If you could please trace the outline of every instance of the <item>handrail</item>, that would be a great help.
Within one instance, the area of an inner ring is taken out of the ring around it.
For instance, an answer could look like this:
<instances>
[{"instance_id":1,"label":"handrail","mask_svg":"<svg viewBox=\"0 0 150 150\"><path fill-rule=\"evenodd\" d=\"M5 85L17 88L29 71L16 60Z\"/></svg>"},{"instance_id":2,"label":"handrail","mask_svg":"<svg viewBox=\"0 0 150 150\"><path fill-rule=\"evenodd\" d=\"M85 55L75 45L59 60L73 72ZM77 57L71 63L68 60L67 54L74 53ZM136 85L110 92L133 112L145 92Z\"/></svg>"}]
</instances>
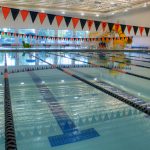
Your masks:
<instances>
[{"instance_id":1,"label":"handrail","mask_svg":"<svg viewBox=\"0 0 150 150\"><path fill-rule=\"evenodd\" d=\"M52 48L38 48L34 47L36 48L0 48L0 52L10 52L8 51L15 52L24 52L22 51L33 52L47 51L54 52L134 52L141 53L150 52L150 50L120 50L122 49L118 50L111 50L95 49L86 49L88 48L80 49L68 49Z\"/></svg>"}]
</instances>

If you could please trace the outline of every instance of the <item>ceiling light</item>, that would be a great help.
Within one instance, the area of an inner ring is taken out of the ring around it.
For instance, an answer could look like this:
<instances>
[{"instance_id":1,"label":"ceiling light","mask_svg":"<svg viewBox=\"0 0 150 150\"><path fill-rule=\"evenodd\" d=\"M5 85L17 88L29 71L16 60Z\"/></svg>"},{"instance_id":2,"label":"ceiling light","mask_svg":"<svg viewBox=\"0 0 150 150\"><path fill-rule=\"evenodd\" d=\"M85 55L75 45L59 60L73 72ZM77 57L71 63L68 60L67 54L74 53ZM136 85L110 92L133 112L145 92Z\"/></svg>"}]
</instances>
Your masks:
<instances>
[{"instance_id":1,"label":"ceiling light","mask_svg":"<svg viewBox=\"0 0 150 150\"><path fill-rule=\"evenodd\" d=\"M114 5L116 3L114 2L110 2L111 5Z\"/></svg>"},{"instance_id":2,"label":"ceiling light","mask_svg":"<svg viewBox=\"0 0 150 150\"><path fill-rule=\"evenodd\" d=\"M144 3L143 7L147 7L147 3Z\"/></svg>"},{"instance_id":3,"label":"ceiling light","mask_svg":"<svg viewBox=\"0 0 150 150\"><path fill-rule=\"evenodd\" d=\"M19 83L22 85L24 85L24 82Z\"/></svg>"},{"instance_id":4,"label":"ceiling light","mask_svg":"<svg viewBox=\"0 0 150 150\"><path fill-rule=\"evenodd\" d=\"M3 31L6 32L9 30L7 28L3 28Z\"/></svg>"},{"instance_id":5,"label":"ceiling light","mask_svg":"<svg viewBox=\"0 0 150 150\"><path fill-rule=\"evenodd\" d=\"M63 10L62 14L66 14Z\"/></svg>"},{"instance_id":6,"label":"ceiling light","mask_svg":"<svg viewBox=\"0 0 150 150\"><path fill-rule=\"evenodd\" d=\"M81 12L81 16L84 16L86 14L82 13Z\"/></svg>"}]
</instances>

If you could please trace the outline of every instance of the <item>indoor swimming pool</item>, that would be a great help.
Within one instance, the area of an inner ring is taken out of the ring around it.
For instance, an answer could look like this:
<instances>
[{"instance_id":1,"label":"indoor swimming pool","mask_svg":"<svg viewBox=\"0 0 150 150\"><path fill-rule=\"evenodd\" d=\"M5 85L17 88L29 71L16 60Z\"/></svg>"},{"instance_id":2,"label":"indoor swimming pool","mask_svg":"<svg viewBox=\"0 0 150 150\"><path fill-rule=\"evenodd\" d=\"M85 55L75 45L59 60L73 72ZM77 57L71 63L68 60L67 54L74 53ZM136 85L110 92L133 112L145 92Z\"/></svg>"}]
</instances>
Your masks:
<instances>
[{"instance_id":1,"label":"indoor swimming pool","mask_svg":"<svg viewBox=\"0 0 150 150\"><path fill-rule=\"evenodd\" d=\"M0 110L0 150L5 150L5 127L4 104L4 81L5 55L7 64L12 110L15 132L17 147L18 150L97 150L144 150L150 147L150 116L139 109L131 106L117 98L95 87L101 87L103 82L103 86L109 86L112 90L112 94L116 91L122 91L122 97L138 98L141 101L135 101L136 104L146 106L149 111L150 107L150 59L150 55L146 54L128 53L110 53L105 54L105 58L100 57L99 53L59 52L32 52L28 53L16 52L9 52L5 53L0 53ZM113 54L116 59L112 59ZM124 61L128 59L132 59L129 61ZM49 64L53 65L51 68Z\"/></svg>"}]
</instances>

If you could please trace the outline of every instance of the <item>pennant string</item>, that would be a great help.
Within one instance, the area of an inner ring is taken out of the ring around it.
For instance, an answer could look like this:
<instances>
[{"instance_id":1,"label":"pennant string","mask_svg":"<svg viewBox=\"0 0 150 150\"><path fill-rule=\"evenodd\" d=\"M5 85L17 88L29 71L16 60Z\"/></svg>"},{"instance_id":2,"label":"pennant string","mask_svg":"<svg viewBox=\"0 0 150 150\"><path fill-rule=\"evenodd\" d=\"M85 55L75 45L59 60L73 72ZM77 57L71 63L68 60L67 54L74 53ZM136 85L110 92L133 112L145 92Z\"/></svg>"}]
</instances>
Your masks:
<instances>
[{"instance_id":1,"label":"pennant string","mask_svg":"<svg viewBox=\"0 0 150 150\"><path fill-rule=\"evenodd\" d=\"M63 19L64 19L67 27L70 25L72 19L72 23L74 28L74 30L77 26L80 19L80 24L82 29L82 31L87 23L87 26L90 31L94 23L96 32L98 30L100 25L102 25L103 33L106 29L107 24L110 31L111 32L115 24L115 29L117 32L120 27L123 33L124 33L127 26L128 33L130 34L132 27L135 35L136 35L138 30L140 31L140 34L142 37L144 29L147 37L148 35L149 37L149 32L150 28L148 27L143 27L127 25L122 24L110 23L98 21L83 19L76 18L64 16L58 16L51 14L37 12L33 11L23 10L13 8L5 7L2 6L2 13L5 20L7 19L10 12L11 10L12 17L14 21L17 19L19 12L20 12L23 21L24 23L30 12L30 18L31 16L32 23L34 23L37 17L38 14L41 25L45 21L46 15L49 21L49 22L51 26L56 16L56 19L58 27L60 27L61 24Z\"/></svg>"}]
</instances>

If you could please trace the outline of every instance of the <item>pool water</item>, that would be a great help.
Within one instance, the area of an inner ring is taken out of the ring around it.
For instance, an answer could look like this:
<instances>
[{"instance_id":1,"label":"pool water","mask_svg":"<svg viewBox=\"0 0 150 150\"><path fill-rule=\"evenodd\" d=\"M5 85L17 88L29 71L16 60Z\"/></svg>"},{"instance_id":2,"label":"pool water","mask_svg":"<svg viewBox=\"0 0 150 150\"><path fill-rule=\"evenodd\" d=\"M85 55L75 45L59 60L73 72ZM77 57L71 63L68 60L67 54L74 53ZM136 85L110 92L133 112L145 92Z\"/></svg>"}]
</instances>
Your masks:
<instances>
[{"instance_id":1,"label":"pool water","mask_svg":"<svg viewBox=\"0 0 150 150\"><path fill-rule=\"evenodd\" d=\"M150 121L149 116L130 106L102 92L87 84L82 82L67 74L56 69L48 69L44 70L28 71L9 74L9 81L15 130L17 146L18 150L48 150L52 149L61 150L93 150L91 149L98 150L100 149L105 150L142 150L147 149L150 145L149 141L150 137ZM102 80L119 89L123 89L132 95L136 95L149 103L149 90L150 92L149 84L149 80L136 77L125 74L111 74L108 69L100 68L86 68L69 68L67 70L81 77L98 85L97 81ZM7 53L7 63L9 71L24 67L47 66L47 64L27 54L24 56L20 53ZM33 53L31 54L35 55L49 63L63 65L81 65L86 64L75 60L66 58L59 56L48 54L43 52L37 54ZM0 134L0 150L5 150L4 117L4 110L3 101L4 97L3 82L3 77L1 74L0 85ZM1 72L4 68L4 55L2 52L0 61L1 65ZM73 58L89 61L88 57L82 56L78 57L75 53ZM148 76L149 69L146 69L147 72L141 73L143 76L147 74ZM73 54L66 53L71 59ZM29 62L26 60L31 60L35 60L35 62ZM130 69L135 73L139 73L134 70ZM145 53L144 57L148 57ZM94 63L98 64L98 60Z\"/></svg>"}]
</instances>

